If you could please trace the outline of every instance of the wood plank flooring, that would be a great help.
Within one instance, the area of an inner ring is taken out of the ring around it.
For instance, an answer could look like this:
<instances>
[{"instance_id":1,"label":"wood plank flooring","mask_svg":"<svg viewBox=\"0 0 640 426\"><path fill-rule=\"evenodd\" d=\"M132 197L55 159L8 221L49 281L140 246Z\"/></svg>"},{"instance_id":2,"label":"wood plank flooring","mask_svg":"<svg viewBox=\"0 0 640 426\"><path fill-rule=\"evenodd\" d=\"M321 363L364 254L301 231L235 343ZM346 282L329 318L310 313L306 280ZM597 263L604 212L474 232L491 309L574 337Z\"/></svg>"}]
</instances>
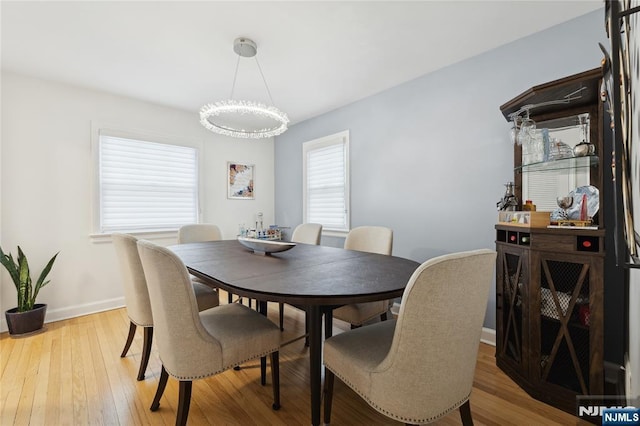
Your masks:
<instances>
[{"instance_id":1,"label":"wood plank flooring","mask_svg":"<svg viewBox=\"0 0 640 426\"><path fill-rule=\"evenodd\" d=\"M129 322L124 308L48 324L44 333L14 340L6 333L0 334L0 425L174 425L178 393L177 382L170 378L158 412L151 412L149 408L155 392L160 370L160 363L154 346L145 381L136 381L142 346L142 330L138 331L128 356L123 359L119 356L125 342ZM245 364L240 371L231 370L210 378L194 382L189 425L304 425L310 422L308 370L308 354L303 341L299 340L283 348L280 355L282 408L276 412L271 409L272 397L269 377L267 386L259 385L259 361ZM562 425L585 424L575 417L531 398L495 366L494 347L481 344L471 401L472 413L476 425ZM332 418L333 425L399 425L371 408L351 390L336 379ZM304 328L304 315L294 308L286 306L284 342L300 334ZM435 424L442 425L458 425L462 423L456 411ZM277 324L277 304L269 304L269 317ZM334 334L341 332L340 327L335 327ZM221 300L228 298L223 292Z\"/></svg>"}]
</instances>

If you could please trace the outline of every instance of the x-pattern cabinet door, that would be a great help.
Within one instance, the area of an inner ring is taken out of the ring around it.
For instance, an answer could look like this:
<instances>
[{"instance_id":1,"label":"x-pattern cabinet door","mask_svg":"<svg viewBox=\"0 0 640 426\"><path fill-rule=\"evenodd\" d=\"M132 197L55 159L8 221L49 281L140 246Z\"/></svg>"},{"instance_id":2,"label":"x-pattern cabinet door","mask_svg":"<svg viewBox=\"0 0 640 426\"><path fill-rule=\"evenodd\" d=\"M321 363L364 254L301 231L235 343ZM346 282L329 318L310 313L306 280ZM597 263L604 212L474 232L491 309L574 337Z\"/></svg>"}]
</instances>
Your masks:
<instances>
[{"instance_id":1,"label":"x-pattern cabinet door","mask_svg":"<svg viewBox=\"0 0 640 426\"><path fill-rule=\"evenodd\" d=\"M531 298L530 308L531 344L531 379L552 392L564 392L575 395L600 395L603 390L602 366L603 362L602 331L602 294L603 258L598 256L542 252L531 250L532 269L530 294Z\"/></svg>"},{"instance_id":2,"label":"x-pattern cabinet door","mask_svg":"<svg viewBox=\"0 0 640 426\"><path fill-rule=\"evenodd\" d=\"M529 269L528 265L529 257L529 250L523 247L506 244L498 244L497 272L497 337L496 355L498 362L510 369L515 373L526 376L529 362L528 351L529 340L528 325L528 307L527 300Z\"/></svg>"}]
</instances>

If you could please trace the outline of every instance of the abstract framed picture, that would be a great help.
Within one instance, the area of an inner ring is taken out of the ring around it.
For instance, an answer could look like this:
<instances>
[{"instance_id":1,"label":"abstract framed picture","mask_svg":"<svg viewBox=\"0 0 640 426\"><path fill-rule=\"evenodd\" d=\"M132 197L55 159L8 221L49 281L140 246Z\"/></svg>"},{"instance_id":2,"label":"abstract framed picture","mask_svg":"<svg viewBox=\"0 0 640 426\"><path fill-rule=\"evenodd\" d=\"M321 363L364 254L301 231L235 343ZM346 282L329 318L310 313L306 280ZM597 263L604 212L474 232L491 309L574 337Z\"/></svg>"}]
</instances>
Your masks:
<instances>
[{"instance_id":1,"label":"abstract framed picture","mask_svg":"<svg viewBox=\"0 0 640 426\"><path fill-rule=\"evenodd\" d=\"M227 188L228 186L227 197L230 199L238 199L247 200L254 199L254 178L255 166L252 164L247 164L236 162L227 162Z\"/></svg>"}]
</instances>

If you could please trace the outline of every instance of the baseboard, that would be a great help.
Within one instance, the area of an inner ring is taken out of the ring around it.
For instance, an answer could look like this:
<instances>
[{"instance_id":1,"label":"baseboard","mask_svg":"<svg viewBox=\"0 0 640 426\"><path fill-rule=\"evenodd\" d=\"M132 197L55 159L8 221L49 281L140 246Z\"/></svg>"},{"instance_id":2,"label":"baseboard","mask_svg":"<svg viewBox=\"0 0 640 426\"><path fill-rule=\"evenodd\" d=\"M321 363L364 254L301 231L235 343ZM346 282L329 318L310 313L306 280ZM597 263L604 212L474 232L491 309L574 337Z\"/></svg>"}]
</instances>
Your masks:
<instances>
[{"instance_id":1,"label":"baseboard","mask_svg":"<svg viewBox=\"0 0 640 426\"><path fill-rule=\"evenodd\" d=\"M47 309L45 320L45 323L53 322L81 316L109 310L124 307L125 305L124 297L117 297L119 298L110 299L86 304L78 305L57 309ZM4 332L8 331L6 321L3 316L0 320L0 332Z\"/></svg>"},{"instance_id":2,"label":"baseboard","mask_svg":"<svg viewBox=\"0 0 640 426\"><path fill-rule=\"evenodd\" d=\"M496 330L484 327L483 326L481 337L481 342L494 346L496 346Z\"/></svg>"}]
</instances>

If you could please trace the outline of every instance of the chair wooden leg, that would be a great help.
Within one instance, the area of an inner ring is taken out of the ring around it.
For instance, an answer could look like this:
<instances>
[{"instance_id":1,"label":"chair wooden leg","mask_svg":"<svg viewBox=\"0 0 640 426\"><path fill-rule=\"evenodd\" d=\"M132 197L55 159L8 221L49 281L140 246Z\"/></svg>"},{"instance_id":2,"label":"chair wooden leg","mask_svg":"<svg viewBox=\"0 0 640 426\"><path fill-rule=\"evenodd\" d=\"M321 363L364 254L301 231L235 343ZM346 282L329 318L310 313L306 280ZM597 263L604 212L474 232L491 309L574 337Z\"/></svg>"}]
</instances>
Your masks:
<instances>
[{"instance_id":1,"label":"chair wooden leg","mask_svg":"<svg viewBox=\"0 0 640 426\"><path fill-rule=\"evenodd\" d=\"M387 321L388 318L387 313L388 312L385 312L380 315L381 322L382 321Z\"/></svg>"},{"instance_id":2,"label":"chair wooden leg","mask_svg":"<svg viewBox=\"0 0 640 426\"><path fill-rule=\"evenodd\" d=\"M184 426L186 425L189 412L191 395L192 387L192 381L179 381L179 396L178 409L176 419L176 426Z\"/></svg>"},{"instance_id":3,"label":"chair wooden leg","mask_svg":"<svg viewBox=\"0 0 640 426\"><path fill-rule=\"evenodd\" d=\"M149 361L151 351L153 336L153 327L143 327L144 331L143 350L138 374L137 379L139 381L144 380L145 376L146 369Z\"/></svg>"},{"instance_id":4,"label":"chair wooden leg","mask_svg":"<svg viewBox=\"0 0 640 426\"><path fill-rule=\"evenodd\" d=\"M470 401L468 399L464 404L459 407L460 414L463 426L473 426L473 421L471 413L470 405Z\"/></svg>"},{"instance_id":5,"label":"chair wooden leg","mask_svg":"<svg viewBox=\"0 0 640 426\"><path fill-rule=\"evenodd\" d=\"M329 369L325 367L324 399L324 424L330 424L331 413L332 405L333 392L334 382L334 374Z\"/></svg>"},{"instance_id":6,"label":"chair wooden leg","mask_svg":"<svg viewBox=\"0 0 640 426\"><path fill-rule=\"evenodd\" d=\"M284 303L279 303L279 322L280 330L283 331L284 331L283 322L284 324Z\"/></svg>"},{"instance_id":7,"label":"chair wooden leg","mask_svg":"<svg viewBox=\"0 0 640 426\"><path fill-rule=\"evenodd\" d=\"M153 401L150 408L151 411L155 411L159 408L161 396L163 395L169 376L163 365L161 369L161 374L159 380L157 390Z\"/></svg>"},{"instance_id":8,"label":"chair wooden leg","mask_svg":"<svg viewBox=\"0 0 640 426\"><path fill-rule=\"evenodd\" d=\"M137 327L133 322L130 322L130 324L128 336L123 350L120 356L121 357L125 357L131 345L134 338Z\"/></svg>"},{"instance_id":9,"label":"chair wooden leg","mask_svg":"<svg viewBox=\"0 0 640 426\"><path fill-rule=\"evenodd\" d=\"M279 351L271 352L271 368L272 382L274 402L272 406L274 410L280 410L280 394L279 371Z\"/></svg>"},{"instance_id":10,"label":"chair wooden leg","mask_svg":"<svg viewBox=\"0 0 640 426\"><path fill-rule=\"evenodd\" d=\"M228 293L228 302L229 304L233 303L233 295L230 293Z\"/></svg>"},{"instance_id":11,"label":"chair wooden leg","mask_svg":"<svg viewBox=\"0 0 640 426\"><path fill-rule=\"evenodd\" d=\"M263 385L263 387L266 383L266 356L264 356L260 358L260 363L261 381L261 385Z\"/></svg>"}]
</instances>

